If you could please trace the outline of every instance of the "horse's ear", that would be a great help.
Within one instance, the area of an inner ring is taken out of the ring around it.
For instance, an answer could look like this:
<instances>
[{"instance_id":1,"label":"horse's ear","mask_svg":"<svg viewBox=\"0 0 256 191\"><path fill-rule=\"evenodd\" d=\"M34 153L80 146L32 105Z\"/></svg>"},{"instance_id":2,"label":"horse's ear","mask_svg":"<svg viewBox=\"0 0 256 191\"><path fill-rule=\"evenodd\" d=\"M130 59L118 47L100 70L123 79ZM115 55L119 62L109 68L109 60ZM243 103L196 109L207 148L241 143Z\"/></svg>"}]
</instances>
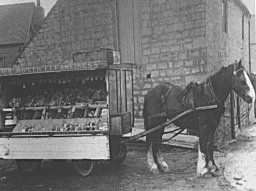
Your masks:
<instances>
[{"instance_id":1,"label":"horse's ear","mask_svg":"<svg viewBox=\"0 0 256 191\"><path fill-rule=\"evenodd\" d=\"M240 59L238 63L238 68L242 67L242 60Z\"/></svg>"}]
</instances>

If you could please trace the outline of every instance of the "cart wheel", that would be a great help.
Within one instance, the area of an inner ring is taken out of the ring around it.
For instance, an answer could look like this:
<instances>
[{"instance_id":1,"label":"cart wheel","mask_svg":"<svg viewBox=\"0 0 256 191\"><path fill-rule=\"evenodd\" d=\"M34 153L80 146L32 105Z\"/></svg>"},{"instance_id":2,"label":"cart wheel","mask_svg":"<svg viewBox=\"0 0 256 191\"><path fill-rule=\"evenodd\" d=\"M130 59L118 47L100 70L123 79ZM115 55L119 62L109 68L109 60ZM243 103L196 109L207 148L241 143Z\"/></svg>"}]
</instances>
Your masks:
<instances>
[{"instance_id":1,"label":"cart wheel","mask_svg":"<svg viewBox=\"0 0 256 191\"><path fill-rule=\"evenodd\" d=\"M78 174L85 177L86 176L90 175L90 174L92 171L94 167L94 161L90 160L73 160L72 163L74 168Z\"/></svg>"},{"instance_id":2,"label":"cart wheel","mask_svg":"<svg viewBox=\"0 0 256 191\"><path fill-rule=\"evenodd\" d=\"M126 144L120 144L119 151L113 158L112 161L115 165L120 165L125 159L127 155L127 148Z\"/></svg>"},{"instance_id":3,"label":"cart wheel","mask_svg":"<svg viewBox=\"0 0 256 191\"><path fill-rule=\"evenodd\" d=\"M20 160L16 160L16 162L18 169L22 172L26 173L30 173L34 171L39 170L41 165L41 160L28 160L18 159Z\"/></svg>"}]
</instances>

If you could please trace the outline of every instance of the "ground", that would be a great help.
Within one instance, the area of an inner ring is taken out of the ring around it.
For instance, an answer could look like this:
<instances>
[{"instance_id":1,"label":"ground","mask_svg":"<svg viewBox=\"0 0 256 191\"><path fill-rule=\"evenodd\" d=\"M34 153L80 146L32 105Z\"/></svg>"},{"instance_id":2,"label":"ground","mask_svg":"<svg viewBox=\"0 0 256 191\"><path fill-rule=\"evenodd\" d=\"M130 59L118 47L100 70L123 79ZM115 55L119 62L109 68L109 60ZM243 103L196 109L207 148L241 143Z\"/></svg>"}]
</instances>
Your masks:
<instances>
[{"instance_id":1,"label":"ground","mask_svg":"<svg viewBox=\"0 0 256 191\"><path fill-rule=\"evenodd\" d=\"M163 191L231 191L238 191L236 190L249 191L256 190L256 186L253 181L256 177L255 167L256 165L256 136L256 128L250 127L243 134L239 136L237 141L233 142L224 148L224 153L218 152L214 154L221 169L221 177L212 177L200 178L196 177L196 169L197 151L188 149L166 147L162 148L164 155L170 167L170 173L154 175L149 172L146 165L146 157L145 148L142 143L132 144L129 146L129 150L127 158L123 164L119 168L108 163L102 163L98 164L93 173L88 177L81 177L74 172L69 161L44 161L41 170L30 174L20 174L17 169L14 161L0 161L0 191L14 191L18 190L31 191L82 191L86 190L95 191Z\"/></svg>"},{"instance_id":2,"label":"ground","mask_svg":"<svg viewBox=\"0 0 256 191\"><path fill-rule=\"evenodd\" d=\"M237 141L231 144L227 153L228 153L225 158L225 160L224 167L225 165L224 175L227 181L228 181L232 184L231 185L243 191L252 191L256 190L256 170L255 172L256 166L256 125L255 125L248 128L243 131L241 135L238 136Z\"/></svg>"}]
</instances>

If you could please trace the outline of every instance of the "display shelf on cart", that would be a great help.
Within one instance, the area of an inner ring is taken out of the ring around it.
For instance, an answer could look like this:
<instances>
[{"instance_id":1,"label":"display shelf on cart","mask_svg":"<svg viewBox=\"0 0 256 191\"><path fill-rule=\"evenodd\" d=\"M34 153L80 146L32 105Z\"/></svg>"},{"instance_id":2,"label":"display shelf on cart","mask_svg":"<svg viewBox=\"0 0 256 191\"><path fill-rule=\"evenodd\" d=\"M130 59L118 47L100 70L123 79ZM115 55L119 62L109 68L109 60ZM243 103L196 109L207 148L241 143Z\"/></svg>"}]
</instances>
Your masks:
<instances>
[{"instance_id":1,"label":"display shelf on cart","mask_svg":"<svg viewBox=\"0 0 256 191\"><path fill-rule=\"evenodd\" d=\"M132 130L134 119L133 90L133 77L134 65L129 63L121 64L115 58L114 51L101 49L96 51L86 52L77 52L72 55L72 60L67 60L62 63L51 65L44 64L31 66L18 63L11 68L0 68L0 86L1 90L0 105L0 158L5 159L15 159L20 168L24 167L25 162L29 164L33 161L39 162L44 159L68 159L73 160L75 168L80 174L84 176L90 174L95 160L109 160L117 162L122 162L126 155L125 145L121 143L122 136ZM85 164L88 164L88 169L81 167Z\"/></svg>"}]
</instances>

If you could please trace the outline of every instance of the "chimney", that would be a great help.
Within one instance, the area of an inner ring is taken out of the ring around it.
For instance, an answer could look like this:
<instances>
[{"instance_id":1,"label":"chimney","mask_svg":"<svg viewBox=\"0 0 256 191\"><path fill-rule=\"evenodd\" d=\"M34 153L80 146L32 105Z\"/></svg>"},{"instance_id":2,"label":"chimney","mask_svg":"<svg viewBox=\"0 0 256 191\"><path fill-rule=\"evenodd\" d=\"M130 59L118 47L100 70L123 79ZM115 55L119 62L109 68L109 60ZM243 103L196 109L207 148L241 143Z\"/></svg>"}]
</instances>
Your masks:
<instances>
[{"instance_id":1,"label":"chimney","mask_svg":"<svg viewBox=\"0 0 256 191\"><path fill-rule=\"evenodd\" d=\"M41 8L40 0L37 0L36 2L36 6L33 14L32 24L31 22L32 32L33 34L31 35L35 35L35 32L36 34L39 30L44 20L44 10L42 6Z\"/></svg>"},{"instance_id":2,"label":"chimney","mask_svg":"<svg viewBox=\"0 0 256 191\"><path fill-rule=\"evenodd\" d=\"M37 7L40 7L41 5L40 0L37 0Z\"/></svg>"}]
</instances>

